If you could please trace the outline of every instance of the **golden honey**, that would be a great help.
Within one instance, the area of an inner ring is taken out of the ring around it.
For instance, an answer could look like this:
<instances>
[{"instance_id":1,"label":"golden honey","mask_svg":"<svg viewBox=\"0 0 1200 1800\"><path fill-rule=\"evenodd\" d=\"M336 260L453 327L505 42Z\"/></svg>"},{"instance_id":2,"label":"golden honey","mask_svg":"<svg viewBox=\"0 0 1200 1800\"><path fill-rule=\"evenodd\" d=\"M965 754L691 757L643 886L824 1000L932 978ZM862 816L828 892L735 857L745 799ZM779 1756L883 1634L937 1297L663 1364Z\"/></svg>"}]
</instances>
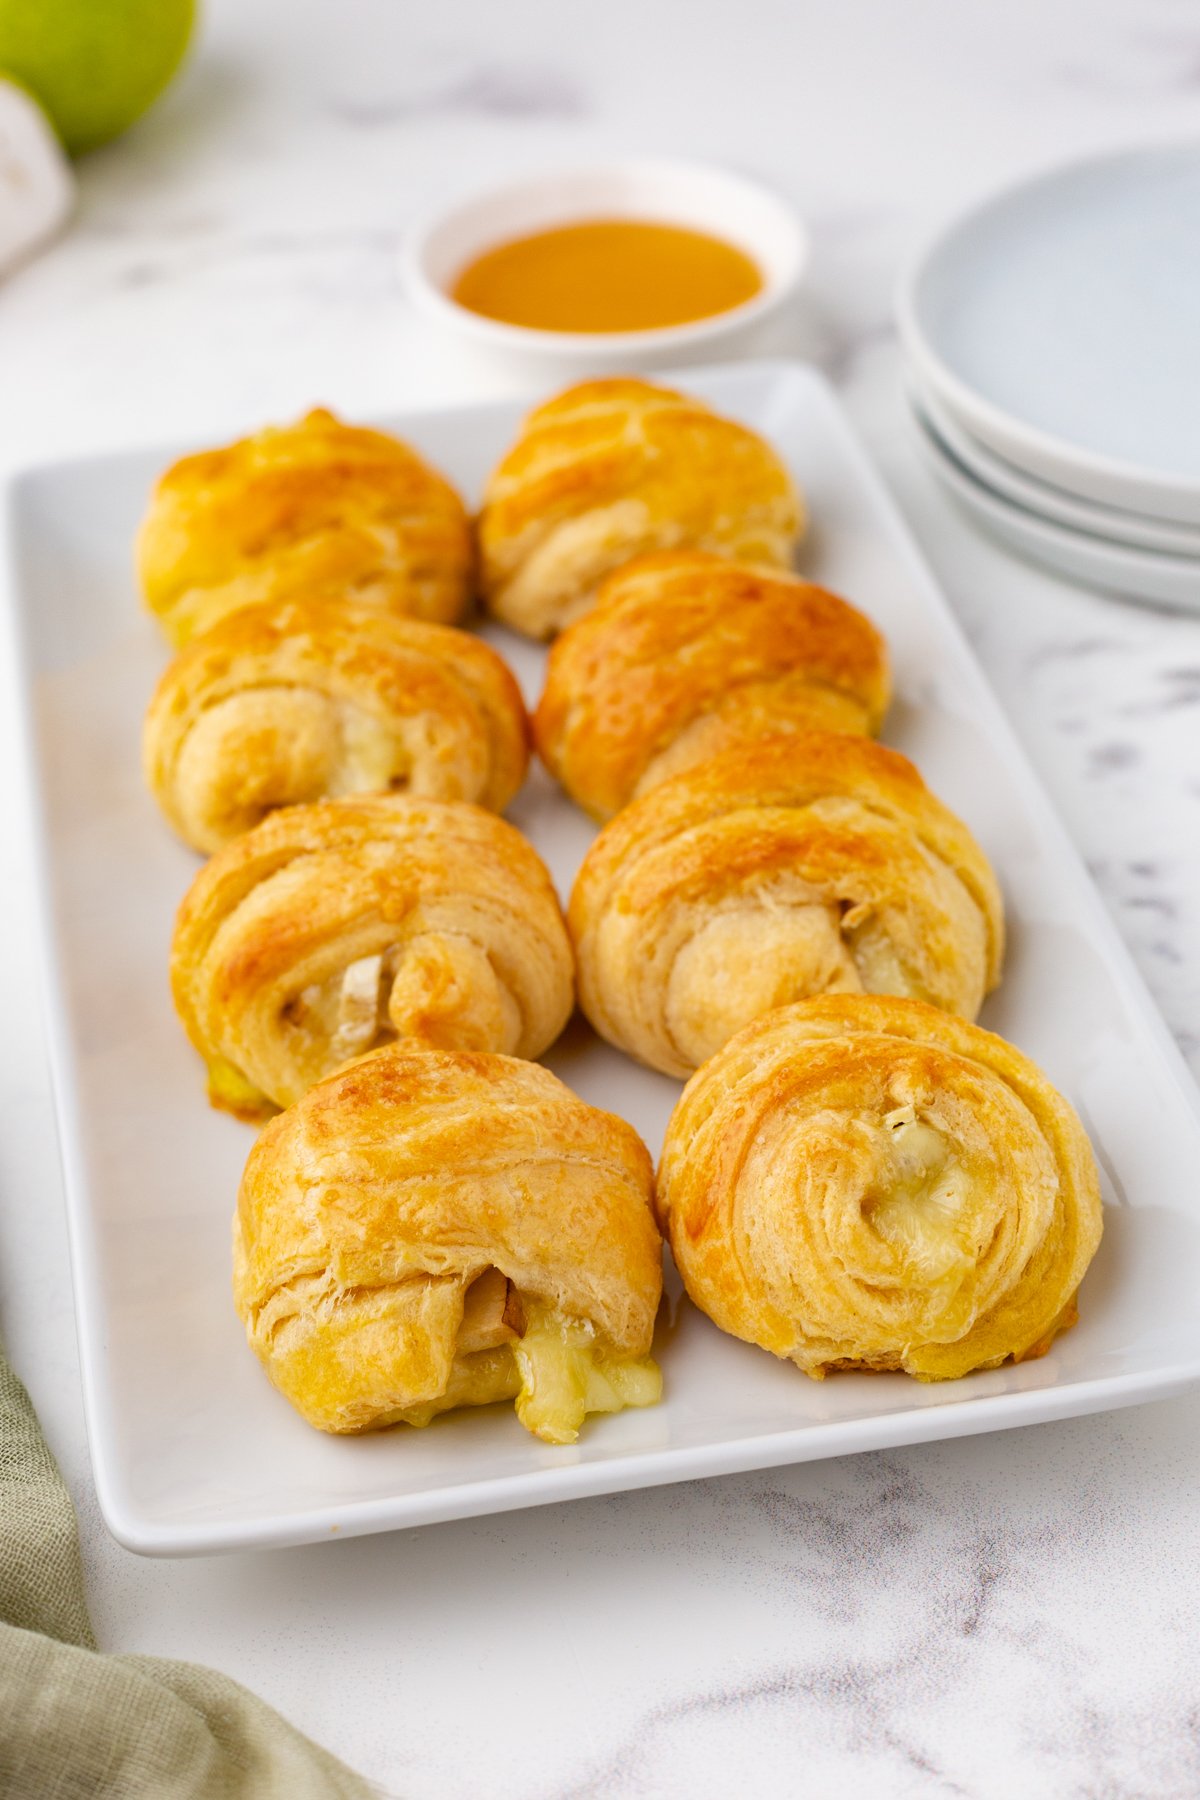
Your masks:
<instances>
[{"instance_id":1,"label":"golden honey","mask_svg":"<svg viewBox=\"0 0 1200 1800\"><path fill-rule=\"evenodd\" d=\"M613 219L581 222L510 240L486 250L459 274L450 292L458 304L487 318L531 329L587 333L633 332L681 325L721 314L745 303L763 289L762 272L749 256L721 238L681 226L654 222Z\"/></svg>"}]
</instances>

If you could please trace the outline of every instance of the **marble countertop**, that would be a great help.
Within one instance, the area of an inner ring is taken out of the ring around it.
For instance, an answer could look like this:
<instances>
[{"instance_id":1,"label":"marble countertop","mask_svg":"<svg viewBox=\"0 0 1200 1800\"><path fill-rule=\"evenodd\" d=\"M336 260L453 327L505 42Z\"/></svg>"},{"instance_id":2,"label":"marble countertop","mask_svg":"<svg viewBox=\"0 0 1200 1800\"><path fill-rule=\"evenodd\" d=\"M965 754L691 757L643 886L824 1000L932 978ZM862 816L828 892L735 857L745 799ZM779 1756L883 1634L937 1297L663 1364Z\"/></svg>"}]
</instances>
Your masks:
<instances>
[{"instance_id":1,"label":"marble countertop","mask_svg":"<svg viewBox=\"0 0 1200 1800\"><path fill-rule=\"evenodd\" d=\"M616 0L577 10L544 0L448 0L428 14L384 0L210 0L201 50L171 97L135 133L83 165L80 212L69 237L0 290L0 463L156 439L205 441L324 400L354 414L493 389L453 345L426 335L397 292L393 253L416 209L478 178L621 150L699 154L769 180L813 225L813 275L789 345L832 375L937 573L1189 1060L1200 1074L1200 622L1099 599L1010 560L962 523L913 457L902 414L888 300L898 263L929 225L975 192L1040 163L1103 145L1200 129L1200 17L1180 0L1010 0L1008 5L750 0L698 10L680 0ZM17 779L8 650L0 677L0 992L0 1324L79 1506L93 1614L103 1646L208 1661L241 1678L381 1786L406 1800L566 1800L566 1796L928 1796L1161 1800L1200 1793L1195 1628L1199 1599L1200 1396L1062 1424L299 1550L188 1562L142 1562L111 1542L97 1516L83 1427L53 1119L30 946L32 895Z\"/></svg>"}]
</instances>

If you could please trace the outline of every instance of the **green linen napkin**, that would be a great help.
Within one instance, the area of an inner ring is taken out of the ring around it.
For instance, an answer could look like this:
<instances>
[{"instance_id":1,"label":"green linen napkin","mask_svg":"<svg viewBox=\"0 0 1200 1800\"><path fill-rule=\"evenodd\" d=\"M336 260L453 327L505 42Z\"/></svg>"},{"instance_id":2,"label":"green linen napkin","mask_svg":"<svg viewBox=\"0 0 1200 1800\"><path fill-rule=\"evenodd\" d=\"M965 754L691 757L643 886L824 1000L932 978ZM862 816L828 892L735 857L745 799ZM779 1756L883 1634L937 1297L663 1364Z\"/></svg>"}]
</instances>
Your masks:
<instances>
[{"instance_id":1,"label":"green linen napkin","mask_svg":"<svg viewBox=\"0 0 1200 1800\"><path fill-rule=\"evenodd\" d=\"M375 1791L237 1683L216 1672L186 1663L98 1653L88 1616L74 1510L25 1389L0 1352L0 1793L7 1800L372 1800Z\"/></svg>"}]
</instances>

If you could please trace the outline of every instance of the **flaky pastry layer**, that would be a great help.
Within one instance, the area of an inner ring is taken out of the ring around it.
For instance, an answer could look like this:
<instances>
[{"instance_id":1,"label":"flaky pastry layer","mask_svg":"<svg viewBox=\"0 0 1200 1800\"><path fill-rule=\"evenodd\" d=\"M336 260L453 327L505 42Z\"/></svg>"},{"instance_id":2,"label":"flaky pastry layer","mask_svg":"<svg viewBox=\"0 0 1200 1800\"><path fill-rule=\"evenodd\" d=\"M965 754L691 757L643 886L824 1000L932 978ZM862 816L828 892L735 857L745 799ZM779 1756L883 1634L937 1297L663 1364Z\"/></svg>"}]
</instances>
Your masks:
<instances>
[{"instance_id":1,"label":"flaky pastry layer","mask_svg":"<svg viewBox=\"0 0 1200 1800\"><path fill-rule=\"evenodd\" d=\"M312 1425L330 1432L358 1432L400 1422L422 1424L448 1408L514 1398L523 1423L550 1442L572 1442L586 1414L654 1402L662 1385L649 1355L661 1287L661 1244L651 1207L652 1170L648 1154L631 1126L586 1104L540 1066L505 1057L442 1052L400 1043L371 1054L322 1082L263 1130L246 1164L234 1227L234 1295L251 1344L275 1384Z\"/></svg>"},{"instance_id":2,"label":"flaky pastry layer","mask_svg":"<svg viewBox=\"0 0 1200 1800\"><path fill-rule=\"evenodd\" d=\"M770 1011L734 1037L687 1085L670 1122L658 1177L657 1204L688 1294L723 1329L791 1361L813 1377L841 1367L904 1371L925 1379L945 1379L1041 1354L1076 1318L1076 1292L1101 1238L1101 1205L1095 1158L1075 1112L1036 1066L1009 1043L959 1018L912 1000L845 994L814 999Z\"/></svg>"},{"instance_id":3,"label":"flaky pastry layer","mask_svg":"<svg viewBox=\"0 0 1200 1800\"><path fill-rule=\"evenodd\" d=\"M539 754L572 798L601 822L656 783L749 740L793 730L814 728L872 735L880 728L891 694L885 642L866 616L832 593L785 572L694 551L675 551L640 558L619 569L600 586L595 606L552 644L534 726Z\"/></svg>"},{"instance_id":4,"label":"flaky pastry layer","mask_svg":"<svg viewBox=\"0 0 1200 1800\"><path fill-rule=\"evenodd\" d=\"M190 1038L208 1064L213 1102L250 1118L292 1102L342 1063L395 1038L414 1038L445 1049L496 1051L534 1058L556 1038L573 1009L573 971L570 945L549 874L530 844L508 823L472 804L376 796L285 807L225 847L201 870L179 910L172 947L171 978L174 1001Z\"/></svg>"},{"instance_id":5,"label":"flaky pastry layer","mask_svg":"<svg viewBox=\"0 0 1200 1800\"><path fill-rule=\"evenodd\" d=\"M292 426L269 428L228 446L189 456L172 465L157 482L136 542L137 565L146 601L172 643L179 646L242 606L306 596L347 599L424 619L451 624L460 617L471 594L473 555L469 521L459 496L412 448L387 433L345 425L325 409L316 409Z\"/></svg>"},{"instance_id":6,"label":"flaky pastry layer","mask_svg":"<svg viewBox=\"0 0 1200 1800\"><path fill-rule=\"evenodd\" d=\"M508 624L534 638L548 638L591 608L599 582L622 563L650 551L690 546L772 566L786 567L803 526L803 504L782 461L761 437L696 400L641 380L625 377L588 381L569 389L528 415L517 441L493 471L478 520L482 591L487 607Z\"/></svg>"},{"instance_id":7,"label":"flaky pastry layer","mask_svg":"<svg viewBox=\"0 0 1200 1800\"><path fill-rule=\"evenodd\" d=\"M908 759L863 737L799 731L731 749L651 789L604 828L582 862L567 915L576 950L580 1004L601 1036L656 1069L685 1077L760 1012L813 993L860 990L908 995L972 1017L1000 975L1004 934L1002 901L990 864L964 824L931 794Z\"/></svg>"},{"instance_id":8,"label":"flaky pastry layer","mask_svg":"<svg viewBox=\"0 0 1200 1800\"><path fill-rule=\"evenodd\" d=\"M263 604L233 612L179 653L162 677L146 716L143 761L148 783L170 824L191 846L211 854L279 806L348 794L392 791L420 798L472 801L499 812L522 784L528 762L529 726L516 680L495 650L464 632L343 601L306 599Z\"/></svg>"}]
</instances>

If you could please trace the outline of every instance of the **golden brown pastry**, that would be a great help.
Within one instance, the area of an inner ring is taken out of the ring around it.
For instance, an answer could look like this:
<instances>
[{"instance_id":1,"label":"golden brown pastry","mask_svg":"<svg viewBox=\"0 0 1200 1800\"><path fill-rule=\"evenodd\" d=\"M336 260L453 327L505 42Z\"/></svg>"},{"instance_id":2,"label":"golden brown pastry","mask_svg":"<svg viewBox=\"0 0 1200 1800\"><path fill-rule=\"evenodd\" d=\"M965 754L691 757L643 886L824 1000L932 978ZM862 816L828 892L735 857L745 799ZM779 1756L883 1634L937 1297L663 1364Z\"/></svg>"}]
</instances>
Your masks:
<instances>
[{"instance_id":1,"label":"golden brown pastry","mask_svg":"<svg viewBox=\"0 0 1200 1800\"><path fill-rule=\"evenodd\" d=\"M484 601L499 618L533 638L547 638L590 608L600 579L631 558L648 551L687 546L780 567L788 565L803 522L803 506L785 466L762 438L697 401L638 379L614 378L576 385L529 415L519 438L490 477L478 523Z\"/></svg>"},{"instance_id":2,"label":"golden brown pastry","mask_svg":"<svg viewBox=\"0 0 1200 1800\"><path fill-rule=\"evenodd\" d=\"M279 806L349 793L392 791L423 798L468 800L501 811L523 782L528 760L528 722L516 682L500 656L481 641L453 628L411 620L357 604L307 599L242 608L190 643L169 666L152 700L144 731L144 764L148 783L173 829L196 849L211 853Z\"/></svg>"},{"instance_id":3,"label":"golden brown pastry","mask_svg":"<svg viewBox=\"0 0 1200 1800\"><path fill-rule=\"evenodd\" d=\"M172 946L171 977L174 1001L190 1038L208 1065L212 1102L248 1118L294 1102L316 1081L351 1058L400 1036L448 1049L495 1051L535 1058L558 1036L573 1008L571 948L550 878L533 848L511 825L472 804L374 796L283 808L223 849L202 869L180 908Z\"/></svg>"},{"instance_id":4,"label":"golden brown pastry","mask_svg":"<svg viewBox=\"0 0 1200 1800\"><path fill-rule=\"evenodd\" d=\"M662 1381L649 1353L661 1288L661 1247L650 1204L652 1173L649 1155L631 1126L584 1103L546 1069L502 1056L441 1052L393 1044L324 1080L268 1125L249 1154L234 1224L234 1294L250 1343L277 1387L314 1427L344 1434L405 1422L420 1425L451 1407L514 1399L523 1425L550 1443L573 1443L586 1414L654 1404Z\"/></svg>"},{"instance_id":5,"label":"golden brown pastry","mask_svg":"<svg viewBox=\"0 0 1200 1800\"><path fill-rule=\"evenodd\" d=\"M691 1299L724 1330L794 1362L812 1377L837 1368L900 1369L924 1379L942 1379L1040 1355L1076 1318L1075 1294L1102 1235L1101 1204L1094 1156L1074 1110L1030 1060L1003 1039L917 1001L845 993L809 1000L769 1012L738 1033L688 1084L670 1122L659 1176L657 1205Z\"/></svg>"},{"instance_id":6,"label":"golden brown pastry","mask_svg":"<svg viewBox=\"0 0 1200 1800\"><path fill-rule=\"evenodd\" d=\"M446 624L460 618L469 597L473 565L469 522L458 494L414 450L390 434L346 425L321 408L289 427L269 428L224 448L185 457L166 471L157 484L137 540L137 563L147 603L173 644L179 646L241 606L316 594L351 600Z\"/></svg>"},{"instance_id":7,"label":"golden brown pastry","mask_svg":"<svg viewBox=\"0 0 1200 1800\"><path fill-rule=\"evenodd\" d=\"M863 737L814 732L767 739L733 749L655 787L617 816L597 837L581 866L567 914L577 953L580 1004L602 1037L667 1074L686 1075L722 1047L734 1032L768 1008L828 990L911 994L972 1018L999 975L1003 944L1002 901L989 863L965 826L931 794L908 759Z\"/></svg>"},{"instance_id":8,"label":"golden brown pastry","mask_svg":"<svg viewBox=\"0 0 1200 1800\"><path fill-rule=\"evenodd\" d=\"M694 551L675 551L636 559L605 579L593 608L553 643L534 726L538 752L572 798L595 818L603 821L656 783L748 739L803 728L875 734L891 697L885 641L865 616L833 594L787 573Z\"/></svg>"}]
</instances>

